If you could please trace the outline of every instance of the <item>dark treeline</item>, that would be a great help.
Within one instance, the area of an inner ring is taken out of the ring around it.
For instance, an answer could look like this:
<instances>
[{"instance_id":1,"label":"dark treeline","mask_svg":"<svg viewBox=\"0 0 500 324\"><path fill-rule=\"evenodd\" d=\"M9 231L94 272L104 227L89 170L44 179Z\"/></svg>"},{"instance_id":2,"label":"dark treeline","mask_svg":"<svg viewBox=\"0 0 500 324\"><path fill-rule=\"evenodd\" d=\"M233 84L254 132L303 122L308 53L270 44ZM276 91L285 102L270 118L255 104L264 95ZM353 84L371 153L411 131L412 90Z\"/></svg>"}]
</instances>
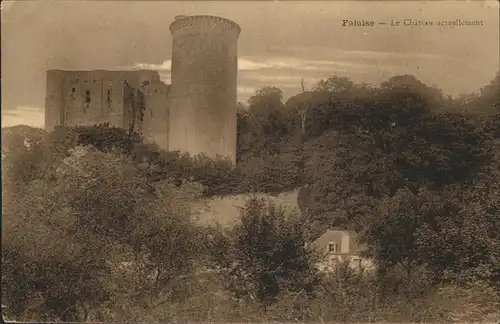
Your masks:
<instances>
[{"instance_id":1,"label":"dark treeline","mask_svg":"<svg viewBox=\"0 0 500 324\"><path fill-rule=\"evenodd\" d=\"M393 77L377 88L335 76L317 83L310 91L302 87L302 92L285 102L280 88L263 87L238 107L237 167L224 160L163 151L132 133L105 125L57 129L49 134L26 128L3 130L2 160L3 190L2 294L10 317L26 320L131 320L262 320L338 320L349 321L388 320L465 320L498 307L500 272L500 121L499 75L478 94L452 98L408 75ZM374 275L354 273L343 266L332 276L323 279L314 269L315 256L303 246L331 227L356 230L367 247L366 254L378 264ZM202 198L260 192L271 194L299 188L300 215L287 215L279 208L252 197L241 214L241 224L231 229L202 228L196 225L191 205ZM468 304L482 292L490 297L480 308L452 307L442 301L460 293L455 302ZM213 305L214 294L221 297Z\"/></svg>"}]
</instances>

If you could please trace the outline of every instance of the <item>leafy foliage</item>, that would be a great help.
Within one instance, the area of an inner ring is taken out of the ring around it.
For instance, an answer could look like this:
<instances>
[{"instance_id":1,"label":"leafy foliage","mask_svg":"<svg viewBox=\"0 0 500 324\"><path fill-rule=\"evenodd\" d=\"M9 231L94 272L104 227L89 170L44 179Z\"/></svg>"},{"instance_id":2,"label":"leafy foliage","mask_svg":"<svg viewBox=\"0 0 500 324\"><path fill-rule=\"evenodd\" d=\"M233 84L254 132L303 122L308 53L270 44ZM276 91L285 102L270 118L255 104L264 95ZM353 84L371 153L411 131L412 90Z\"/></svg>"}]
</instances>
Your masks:
<instances>
[{"instance_id":1,"label":"leafy foliage","mask_svg":"<svg viewBox=\"0 0 500 324\"><path fill-rule=\"evenodd\" d=\"M271 320L389 320L396 321L433 319L443 321L468 318L480 309L492 312L492 289L500 290L499 220L500 120L498 113L498 76L478 94L453 99L409 75L392 77L377 88L334 75L285 102L280 88L264 87L238 108L238 162L235 166L225 159L163 151L153 144L144 143L139 135L105 125L57 129L49 134L27 129L3 131L2 162L4 177L2 284L10 315L16 318L39 320L120 320L125 318L179 320L171 314L180 312L189 319L212 320L220 313L236 321L264 316ZM316 286L318 277L313 269L314 257L303 245L332 226L356 230L379 268L376 277L341 267ZM259 192L274 193L298 188L302 215L286 215L282 209L251 197L241 212L241 224L227 231L194 226L192 203L203 197ZM460 304L465 313L449 315L451 306L444 305L443 298ZM450 287L463 294L452 298ZM471 298L485 298L479 307ZM217 293L218 304L207 302ZM477 292L475 285L489 284ZM219 274L208 271L217 265Z\"/></svg>"},{"instance_id":2,"label":"leafy foliage","mask_svg":"<svg viewBox=\"0 0 500 324\"><path fill-rule=\"evenodd\" d=\"M123 262L141 263L135 279L139 284L134 294L156 296L165 293L170 281L191 271L193 267L192 261L197 252L195 228L191 224L191 212L188 203L199 195L199 188L188 184L177 189L167 182L150 185L140 169L125 156L113 152L102 153L90 148L78 146L57 166L55 178L34 180L29 184L22 204L19 200L9 200L4 206L3 262L5 269L2 279L10 309L17 315L28 312L34 296L39 296L40 304L36 310L48 318L60 318L66 321L76 319L78 306L85 310L98 307L103 303L113 301L119 288L112 286L114 274Z\"/></svg>"},{"instance_id":3,"label":"leafy foliage","mask_svg":"<svg viewBox=\"0 0 500 324\"><path fill-rule=\"evenodd\" d=\"M40 162L40 157L42 149L42 145L45 135L43 130L36 129L25 126L16 126L18 127L2 128L2 175L4 190L4 195L6 188L9 195L12 192L16 192L22 189L24 184L35 178Z\"/></svg>"},{"instance_id":4,"label":"leafy foliage","mask_svg":"<svg viewBox=\"0 0 500 324\"><path fill-rule=\"evenodd\" d=\"M314 271L309 250L305 247L306 239L297 219L287 218L284 211L271 204L266 205L263 200L256 198L250 198L242 211L241 220L241 225L237 226L229 235L226 242L229 246L223 258L217 260L224 277L226 287L238 297L250 296L265 304L272 302L283 290L299 291L303 289L310 290L314 282Z\"/></svg>"}]
</instances>

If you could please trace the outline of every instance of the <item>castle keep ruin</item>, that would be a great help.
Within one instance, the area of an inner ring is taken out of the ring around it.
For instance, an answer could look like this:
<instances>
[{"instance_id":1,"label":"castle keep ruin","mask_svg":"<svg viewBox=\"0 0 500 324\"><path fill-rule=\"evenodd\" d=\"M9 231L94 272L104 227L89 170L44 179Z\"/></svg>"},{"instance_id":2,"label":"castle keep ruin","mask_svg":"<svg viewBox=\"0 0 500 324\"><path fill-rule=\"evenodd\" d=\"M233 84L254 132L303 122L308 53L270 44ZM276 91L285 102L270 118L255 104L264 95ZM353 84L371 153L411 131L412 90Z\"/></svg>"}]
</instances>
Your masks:
<instances>
[{"instance_id":1,"label":"castle keep ruin","mask_svg":"<svg viewBox=\"0 0 500 324\"><path fill-rule=\"evenodd\" d=\"M161 82L158 72L149 70L127 71L109 71L105 70L77 71L49 70L47 74L45 116L45 127L48 132L59 126L87 126L105 123L118 127L142 133L145 138L155 142L164 150L179 150L193 154L204 153L212 157L219 155L229 157L235 164L236 156L236 95L237 73L237 44L240 28L236 23L223 18L212 16L178 16L170 26L170 30L173 36L171 77L171 86Z\"/></svg>"}]
</instances>

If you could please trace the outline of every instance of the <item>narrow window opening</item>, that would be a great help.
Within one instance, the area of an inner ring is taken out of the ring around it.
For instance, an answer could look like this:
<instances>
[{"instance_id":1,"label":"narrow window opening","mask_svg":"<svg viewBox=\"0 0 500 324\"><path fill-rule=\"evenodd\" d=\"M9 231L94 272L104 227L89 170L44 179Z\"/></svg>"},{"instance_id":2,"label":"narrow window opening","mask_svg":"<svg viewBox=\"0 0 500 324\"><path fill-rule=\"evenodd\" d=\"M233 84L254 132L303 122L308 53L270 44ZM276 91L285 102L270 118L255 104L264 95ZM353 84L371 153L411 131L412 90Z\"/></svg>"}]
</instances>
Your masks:
<instances>
[{"instance_id":1,"label":"narrow window opening","mask_svg":"<svg viewBox=\"0 0 500 324\"><path fill-rule=\"evenodd\" d=\"M107 91L107 103L110 108L111 106L112 101L111 98L111 91L109 88Z\"/></svg>"},{"instance_id":2,"label":"narrow window opening","mask_svg":"<svg viewBox=\"0 0 500 324\"><path fill-rule=\"evenodd\" d=\"M86 90L85 95L85 103L87 103L87 104L91 102L90 93L90 91L88 90Z\"/></svg>"},{"instance_id":3,"label":"narrow window opening","mask_svg":"<svg viewBox=\"0 0 500 324\"><path fill-rule=\"evenodd\" d=\"M86 90L85 94L85 98L84 109L83 107L84 112L87 112L88 107L89 109L91 99L90 96L90 91L88 90Z\"/></svg>"},{"instance_id":4,"label":"narrow window opening","mask_svg":"<svg viewBox=\"0 0 500 324\"><path fill-rule=\"evenodd\" d=\"M337 245L334 243L329 243L328 246L328 251L331 252L337 252Z\"/></svg>"}]
</instances>

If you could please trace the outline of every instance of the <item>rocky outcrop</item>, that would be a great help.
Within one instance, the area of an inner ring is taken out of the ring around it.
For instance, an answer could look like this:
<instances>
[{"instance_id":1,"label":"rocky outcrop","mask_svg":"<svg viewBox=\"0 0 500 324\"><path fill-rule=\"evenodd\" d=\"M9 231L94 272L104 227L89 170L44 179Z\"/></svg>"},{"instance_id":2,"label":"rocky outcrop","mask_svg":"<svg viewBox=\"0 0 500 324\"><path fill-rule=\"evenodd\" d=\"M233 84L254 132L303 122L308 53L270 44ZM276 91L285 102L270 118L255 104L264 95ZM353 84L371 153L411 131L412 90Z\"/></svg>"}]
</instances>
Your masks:
<instances>
[{"instance_id":1,"label":"rocky outcrop","mask_svg":"<svg viewBox=\"0 0 500 324\"><path fill-rule=\"evenodd\" d=\"M292 191L284 192L277 195L260 194L246 195L238 195L222 197L217 197L203 200L197 203L195 209L195 213L199 224L205 226L217 226L217 224L225 228L230 228L239 222L239 210L244 207L247 200L252 196L260 197L283 207L287 212L294 213L299 213L300 211L297 198L299 191L298 189Z\"/></svg>"}]
</instances>

